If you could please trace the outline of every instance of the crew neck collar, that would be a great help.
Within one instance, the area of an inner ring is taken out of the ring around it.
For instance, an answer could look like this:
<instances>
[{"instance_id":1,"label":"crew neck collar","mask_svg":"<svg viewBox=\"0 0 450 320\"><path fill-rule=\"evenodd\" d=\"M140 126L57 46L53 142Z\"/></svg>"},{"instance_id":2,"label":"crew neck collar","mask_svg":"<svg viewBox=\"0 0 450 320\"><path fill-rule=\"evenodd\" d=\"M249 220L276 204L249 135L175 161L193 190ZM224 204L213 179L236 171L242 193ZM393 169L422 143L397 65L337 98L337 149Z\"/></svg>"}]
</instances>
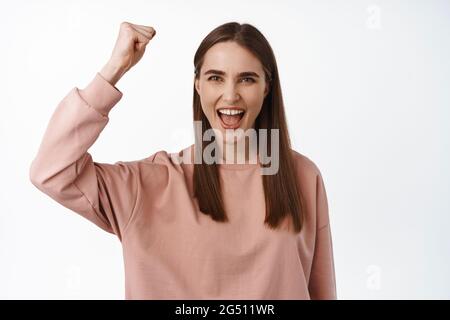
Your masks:
<instances>
[{"instance_id":1,"label":"crew neck collar","mask_svg":"<svg viewBox=\"0 0 450 320\"><path fill-rule=\"evenodd\" d=\"M239 164L231 163L218 163L217 166L219 169L234 170L242 170L259 168L260 167L260 163L251 163L243 164L237 163Z\"/></svg>"},{"instance_id":2,"label":"crew neck collar","mask_svg":"<svg viewBox=\"0 0 450 320\"><path fill-rule=\"evenodd\" d=\"M220 163L216 163L216 164L219 169L230 170L248 170L262 167L259 160L259 156L257 156L256 163L254 163L255 161L254 160L249 163L226 163L224 162ZM182 152L187 152L188 150L191 154L191 158L193 162L193 158L192 155L194 152L194 144L190 145L190 146L185 148Z\"/></svg>"}]
</instances>

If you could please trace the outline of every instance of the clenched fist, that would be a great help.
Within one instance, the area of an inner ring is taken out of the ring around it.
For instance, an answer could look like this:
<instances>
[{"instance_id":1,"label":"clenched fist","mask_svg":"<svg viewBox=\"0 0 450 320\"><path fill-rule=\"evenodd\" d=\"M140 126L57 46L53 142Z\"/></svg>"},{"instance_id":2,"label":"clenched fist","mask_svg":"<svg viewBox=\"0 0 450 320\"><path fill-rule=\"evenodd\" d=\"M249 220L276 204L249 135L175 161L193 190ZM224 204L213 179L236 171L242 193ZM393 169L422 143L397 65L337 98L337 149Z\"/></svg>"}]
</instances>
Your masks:
<instances>
[{"instance_id":1,"label":"clenched fist","mask_svg":"<svg viewBox=\"0 0 450 320\"><path fill-rule=\"evenodd\" d=\"M155 29L149 26L145 26L134 24L127 22L121 22L119 34L109 61L102 70L101 73L106 79L114 85L122 76L125 73L135 65L142 57L145 51L147 45L156 33Z\"/></svg>"}]
</instances>

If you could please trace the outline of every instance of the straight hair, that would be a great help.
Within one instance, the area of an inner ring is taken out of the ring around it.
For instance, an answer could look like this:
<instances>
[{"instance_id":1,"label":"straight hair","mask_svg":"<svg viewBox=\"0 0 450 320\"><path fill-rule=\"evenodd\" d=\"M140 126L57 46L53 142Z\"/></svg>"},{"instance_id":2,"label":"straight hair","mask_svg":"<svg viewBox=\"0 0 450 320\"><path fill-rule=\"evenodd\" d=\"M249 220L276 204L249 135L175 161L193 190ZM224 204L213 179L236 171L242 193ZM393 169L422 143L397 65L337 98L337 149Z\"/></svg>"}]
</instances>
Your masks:
<instances>
[{"instance_id":1,"label":"straight hair","mask_svg":"<svg viewBox=\"0 0 450 320\"><path fill-rule=\"evenodd\" d=\"M265 201L265 225L272 229L277 229L285 218L290 217L294 227L294 232L300 232L303 226L304 214L305 209L303 204L302 195L297 179L296 169L288 131L276 61L272 48L262 33L252 25L245 23L230 22L219 26L213 30L203 39L194 56L195 79L199 79L202 66L206 52L216 43L231 41L236 43L253 53L260 61L263 67L266 80L269 84L269 91L266 96L259 114L255 120L254 129L267 129L267 137L268 151L271 155L271 138L270 129L279 129L279 167L276 174L268 175L262 175ZM221 187L217 163L209 164L202 162L194 164L193 182L194 186L194 196L198 199L199 208L203 214L210 215L212 219L218 222L228 222L222 198ZM202 157L207 143L202 139L203 135L211 126L201 107L201 102L194 83L193 94L193 115L194 121L202 121L202 138L195 134L195 148L200 148Z\"/></svg>"}]
</instances>

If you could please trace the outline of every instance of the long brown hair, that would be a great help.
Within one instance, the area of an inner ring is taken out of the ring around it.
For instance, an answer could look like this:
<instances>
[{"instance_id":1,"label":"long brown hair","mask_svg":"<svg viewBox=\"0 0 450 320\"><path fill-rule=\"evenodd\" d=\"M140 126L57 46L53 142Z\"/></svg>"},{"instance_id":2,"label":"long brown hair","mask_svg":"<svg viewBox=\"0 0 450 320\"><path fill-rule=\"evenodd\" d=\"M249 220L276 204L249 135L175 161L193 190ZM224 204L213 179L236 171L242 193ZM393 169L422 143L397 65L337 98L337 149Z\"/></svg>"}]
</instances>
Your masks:
<instances>
[{"instance_id":1,"label":"long brown hair","mask_svg":"<svg viewBox=\"0 0 450 320\"><path fill-rule=\"evenodd\" d=\"M260 61L264 69L266 81L270 84L269 91L264 100L261 111L255 120L254 129L269 129L279 129L279 164L278 173L271 175L263 175L263 183L266 209L265 224L272 229L276 229L286 216L291 216L295 232L300 232L304 218L304 209L301 191L297 182L297 175L288 131L276 61L271 46L261 32L250 24L240 24L236 22L231 22L219 26L213 30L204 38L194 56L195 79L199 78L205 55L209 48L220 42L233 41L252 52ZM222 199L219 172L216 163L210 164L202 162L194 164L194 194L198 201L199 208L205 215L210 215L213 220L220 222L228 222ZM202 138L206 130L211 129L211 126L201 107L201 102L194 83L193 98L193 115L194 121L202 121L202 136L195 135L195 142L196 150L201 150L201 156L206 146L206 142ZM271 134L267 134L268 151L271 155Z\"/></svg>"}]
</instances>

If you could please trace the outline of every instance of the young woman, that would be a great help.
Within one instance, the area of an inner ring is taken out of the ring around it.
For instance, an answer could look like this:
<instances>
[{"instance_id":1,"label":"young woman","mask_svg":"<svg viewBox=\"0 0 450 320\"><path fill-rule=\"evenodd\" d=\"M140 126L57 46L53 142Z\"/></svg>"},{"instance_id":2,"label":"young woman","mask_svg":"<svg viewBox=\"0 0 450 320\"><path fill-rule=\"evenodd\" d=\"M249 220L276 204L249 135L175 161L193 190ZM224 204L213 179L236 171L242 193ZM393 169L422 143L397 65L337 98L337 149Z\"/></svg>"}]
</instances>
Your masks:
<instances>
[{"instance_id":1,"label":"young woman","mask_svg":"<svg viewBox=\"0 0 450 320\"><path fill-rule=\"evenodd\" d=\"M115 85L122 76L141 59L148 43L155 35L154 28L123 22L117 41L109 61L84 89L73 88L60 102L51 118L36 157L30 167L30 180L40 190L58 202L118 237L123 247L126 284L125 299L337 299L331 233L326 192L320 170L309 158L291 149L275 57L266 38L252 25L233 22L222 25L211 31L201 43L194 57L193 118L197 126L195 143L177 153L157 152L144 159L111 164L94 162L88 151L109 121L108 114L123 95ZM252 130L256 133L257 146L249 136L227 134ZM229 151L249 138L236 155L240 162L234 160L235 154ZM265 136L260 134L263 130L277 132ZM262 171L275 163L274 170ZM272 156L268 164L265 150Z\"/></svg>"}]
</instances>

